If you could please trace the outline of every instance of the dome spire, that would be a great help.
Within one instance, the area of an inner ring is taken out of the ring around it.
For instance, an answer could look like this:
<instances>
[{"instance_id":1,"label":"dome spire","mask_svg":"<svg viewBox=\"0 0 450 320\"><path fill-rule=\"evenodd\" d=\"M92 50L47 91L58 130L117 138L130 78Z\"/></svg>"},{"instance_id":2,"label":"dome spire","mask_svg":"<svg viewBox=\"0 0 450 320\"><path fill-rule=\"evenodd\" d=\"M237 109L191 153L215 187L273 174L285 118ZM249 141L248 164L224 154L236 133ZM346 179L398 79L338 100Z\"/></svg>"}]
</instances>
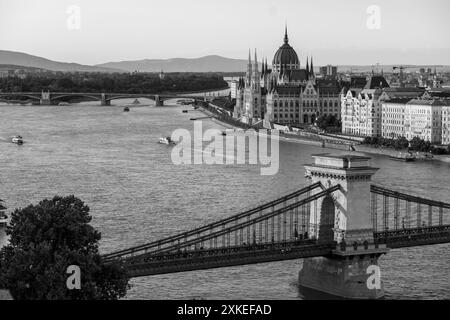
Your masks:
<instances>
[{"instance_id":1,"label":"dome spire","mask_svg":"<svg viewBox=\"0 0 450 320\"><path fill-rule=\"evenodd\" d=\"M285 25L285 30L284 43L287 44L288 44L288 40L287 27L287 22Z\"/></svg>"}]
</instances>

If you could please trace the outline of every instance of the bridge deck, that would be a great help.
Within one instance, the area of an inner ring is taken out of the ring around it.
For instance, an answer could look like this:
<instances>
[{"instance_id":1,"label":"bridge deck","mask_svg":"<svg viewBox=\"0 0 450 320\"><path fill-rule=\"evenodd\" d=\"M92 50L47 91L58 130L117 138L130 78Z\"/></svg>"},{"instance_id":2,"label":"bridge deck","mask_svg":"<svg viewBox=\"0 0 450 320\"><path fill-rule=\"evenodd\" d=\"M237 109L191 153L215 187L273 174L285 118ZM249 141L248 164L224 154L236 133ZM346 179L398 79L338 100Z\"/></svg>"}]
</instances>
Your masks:
<instances>
[{"instance_id":1,"label":"bridge deck","mask_svg":"<svg viewBox=\"0 0 450 320\"><path fill-rule=\"evenodd\" d=\"M216 268L296 259L325 256L330 256L336 247L336 243L321 243L309 238L309 240L301 240L241 246L225 248L207 249L199 249L190 251L166 252L130 257L122 260L128 271L130 277L137 277ZM450 225L437 227L419 228L398 231L380 232L374 234L376 245L385 244L390 249L427 245L450 243ZM349 243L346 250L354 255L372 254L369 249L366 253L361 243L356 251Z\"/></svg>"},{"instance_id":2,"label":"bridge deck","mask_svg":"<svg viewBox=\"0 0 450 320\"><path fill-rule=\"evenodd\" d=\"M259 263L267 262L288 260L329 255L335 246L334 244L315 244L315 241L300 241L296 242L275 243L270 245L256 245L208 250L199 250L188 252L171 253L145 257L135 261L128 261L126 267L131 277L135 277L199 270Z\"/></svg>"}]
</instances>

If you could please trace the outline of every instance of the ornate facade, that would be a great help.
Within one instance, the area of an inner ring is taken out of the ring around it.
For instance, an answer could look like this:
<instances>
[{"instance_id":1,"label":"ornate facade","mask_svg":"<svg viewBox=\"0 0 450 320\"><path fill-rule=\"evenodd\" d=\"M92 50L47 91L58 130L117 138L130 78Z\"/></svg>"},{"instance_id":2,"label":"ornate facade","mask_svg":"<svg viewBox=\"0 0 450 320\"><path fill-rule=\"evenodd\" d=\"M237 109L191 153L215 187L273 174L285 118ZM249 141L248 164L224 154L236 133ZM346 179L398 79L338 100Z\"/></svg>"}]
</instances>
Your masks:
<instances>
[{"instance_id":1,"label":"ornate facade","mask_svg":"<svg viewBox=\"0 0 450 320\"><path fill-rule=\"evenodd\" d=\"M252 62L250 51L245 78L239 79L236 97L236 104L233 116L245 123L254 124L262 122L266 125L273 123L296 125L303 124L313 124L319 115L333 115L340 119L340 89L338 83L332 80L317 80L314 72L313 59L307 59L306 68L302 69L297 53L290 45L286 28L282 46L277 50L272 61L272 68L270 69L266 59L262 63L260 73L256 53Z\"/></svg>"}]
</instances>

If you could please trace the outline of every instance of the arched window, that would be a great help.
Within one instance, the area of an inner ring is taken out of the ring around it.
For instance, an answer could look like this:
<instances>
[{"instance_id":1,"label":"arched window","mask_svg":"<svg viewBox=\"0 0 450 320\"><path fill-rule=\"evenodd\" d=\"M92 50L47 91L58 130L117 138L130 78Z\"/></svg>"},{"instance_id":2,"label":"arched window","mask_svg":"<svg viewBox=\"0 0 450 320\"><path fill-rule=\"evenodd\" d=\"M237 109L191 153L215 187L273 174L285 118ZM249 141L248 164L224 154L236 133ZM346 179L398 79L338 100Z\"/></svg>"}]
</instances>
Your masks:
<instances>
[{"instance_id":1,"label":"arched window","mask_svg":"<svg viewBox=\"0 0 450 320\"><path fill-rule=\"evenodd\" d=\"M274 101L274 107L277 107L277 101Z\"/></svg>"}]
</instances>

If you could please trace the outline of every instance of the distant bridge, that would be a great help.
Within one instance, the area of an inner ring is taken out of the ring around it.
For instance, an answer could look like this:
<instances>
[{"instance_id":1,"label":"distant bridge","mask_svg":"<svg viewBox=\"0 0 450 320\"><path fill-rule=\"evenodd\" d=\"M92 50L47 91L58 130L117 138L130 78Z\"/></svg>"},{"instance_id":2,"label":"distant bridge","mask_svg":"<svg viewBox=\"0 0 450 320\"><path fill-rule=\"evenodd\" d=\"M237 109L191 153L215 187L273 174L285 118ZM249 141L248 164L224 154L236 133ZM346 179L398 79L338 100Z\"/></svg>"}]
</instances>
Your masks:
<instances>
[{"instance_id":1,"label":"distant bridge","mask_svg":"<svg viewBox=\"0 0 450 320\"><path fill-rule=\"evenodd\" d=\"M25 98L39 102L42 105L50 105L59 100L72 97L81 97L100 102L102 106L110 106L112 100L131 98L145 98L154 100L156 106L164 106L164 101L174 99L191 99L195 100L208 101L218 97L224 97L229 95L226 91L212 91L206 92L163 94L139 94L117 93L100 93L64 92L55 92L43 91L41 92L0 92L0 100L7 102L14 99Z\"/></svg>"}]
</instances>

